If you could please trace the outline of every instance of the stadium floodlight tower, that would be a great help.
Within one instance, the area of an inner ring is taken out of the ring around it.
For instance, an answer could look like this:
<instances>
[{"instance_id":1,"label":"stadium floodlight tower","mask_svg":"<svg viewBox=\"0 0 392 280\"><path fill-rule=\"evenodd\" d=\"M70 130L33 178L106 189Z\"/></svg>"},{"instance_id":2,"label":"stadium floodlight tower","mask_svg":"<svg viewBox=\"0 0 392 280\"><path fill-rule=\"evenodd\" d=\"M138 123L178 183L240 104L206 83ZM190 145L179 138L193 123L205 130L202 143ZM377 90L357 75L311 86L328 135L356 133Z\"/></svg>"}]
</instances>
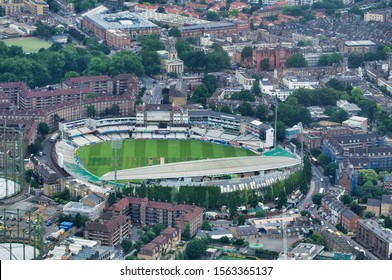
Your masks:
<instances>
[{"instance_id":1,"label":"stadium floodlight tower","mask_svg":"<svg viewBox=\"0 0 392 280\"><path fill-rule=\"evenodd\" d=\"M114 193L116 197L117 179L117 171L118 159L117 150L118 150L122 148L122 139L114 139L112 142L112 148L114 151L114 179L115 183L114 188Z\"/></svg>"},{"instance_id":2,"label":"stadium floodlight tower","mask_svg":"<svg viewBox=\"0 0 392 280\"><path fill-rule=\"evenodd\" d=\"M301 156L300 154L301 158L301 166L302 168L304 164L302 163L304 163L303 156L304 156L303 153L304 135L303 130L303 126L302 122L299 122L298 125L301 131Z\"/></svg>"}]
</instances>

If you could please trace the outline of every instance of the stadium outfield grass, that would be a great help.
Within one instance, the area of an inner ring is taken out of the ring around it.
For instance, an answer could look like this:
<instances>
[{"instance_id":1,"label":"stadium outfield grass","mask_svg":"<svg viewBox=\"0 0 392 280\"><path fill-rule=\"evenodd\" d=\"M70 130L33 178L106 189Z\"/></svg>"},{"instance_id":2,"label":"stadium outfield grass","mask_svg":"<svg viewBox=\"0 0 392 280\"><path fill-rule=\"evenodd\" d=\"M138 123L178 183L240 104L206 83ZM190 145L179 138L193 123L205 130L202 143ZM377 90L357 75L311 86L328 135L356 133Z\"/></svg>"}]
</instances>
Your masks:
<instances>
[{"instance_id":1,"label":"stadium outfield grass","mask_svg":"<svg viewBox=\"0 0 392 280\"><path fill-rule=\"evenodd\" d=\"M166 163L206 159L213 158L238 157L256 155L251 151L240 148L236 148L228 146L193 140L140 140L128 139L122 141L122 148L117 151L118 159L118 170L139 167L148 166L150 157L152 160L152 165L160 164L160 158L163 157ZM114 170L114 152L111 141L81 147L77 150L76 154L82 162L86 169L97 176L101 176Z\"/></svg>"}]
</instances>

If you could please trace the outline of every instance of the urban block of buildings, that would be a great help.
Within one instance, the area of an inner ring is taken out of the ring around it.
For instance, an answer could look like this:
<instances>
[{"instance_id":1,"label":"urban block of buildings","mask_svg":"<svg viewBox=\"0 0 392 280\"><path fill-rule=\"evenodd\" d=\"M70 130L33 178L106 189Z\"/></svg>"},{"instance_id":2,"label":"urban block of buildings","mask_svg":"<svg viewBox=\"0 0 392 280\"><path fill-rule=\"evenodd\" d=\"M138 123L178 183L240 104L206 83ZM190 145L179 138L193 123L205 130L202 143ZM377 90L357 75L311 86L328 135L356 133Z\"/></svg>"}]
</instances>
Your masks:
<instances>
[{"instance_id":1,"label":"urban block of buildings","mask_svg":"<svg viewBox=\"0 0 392 280\"><path fill-rule=\"evenodd\" d=\"M181 231L176 228L170 228L170 227L163 230L160 235L155 238L149 243L144 245L140 250L138 254L138 259L149 260L157 260L161 259L163 254L168 253L170 250L175 249L181 240Z\"/></svg>"},{"instance_id":2,"label":"urban block of buildings","mask_svg":"<svg viewBox=\"0 0 392 280\"><path fill-rule=\"evenodd\" d=\"M127 197L122 199L107 209L109 211L119 215L124 215L131 218L130 219L135 223L143 225L163 224L169 227L178 228L183 235L185 230L189 224L190 236L194 236L201 227L203 220L203 209L197 206L165 203L164 202L150 201L146 198Z\"/></svg>"}]
</instances>

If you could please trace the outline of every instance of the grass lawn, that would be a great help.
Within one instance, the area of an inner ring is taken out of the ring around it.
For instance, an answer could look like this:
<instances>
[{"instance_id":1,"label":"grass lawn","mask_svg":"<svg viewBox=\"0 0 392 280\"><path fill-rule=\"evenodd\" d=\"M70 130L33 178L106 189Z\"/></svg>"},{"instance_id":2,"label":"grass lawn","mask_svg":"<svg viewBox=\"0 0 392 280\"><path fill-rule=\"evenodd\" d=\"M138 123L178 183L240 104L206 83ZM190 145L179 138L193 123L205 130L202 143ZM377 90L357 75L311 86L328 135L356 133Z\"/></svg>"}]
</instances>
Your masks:
<instances>
[{"instance_id":1,"label":"grass lawn","mask_svg":"<svg viewBox=\"0 0 392 280\"><path fill-rule=\"evenodd\" d=\"M26 53L38 52L39 49L43 48L48 49L52 44L51 42L45 41L35 37L28 37L26 38L21 38L7 39L3 40L7 46L11 46L13 45L22 47L23 51Z\"/></svg>"},{"instance_id":2,"label":"grass lawn","mask_svg":"<svg viewBox=\"0 0 392 280\"><path fill-rule=\"evenodd\" d=\"M233 157L250 156L255 154L249 150L205 142L190 140L140 140L128 139L123 141L122 148L118 150L118 170L139 167L148 166L150 157L153 165L160 164L160 158L163 157L166 163L215 158ZM76 153L88 171L98 176L102 176L106 173L114 170L114 152L111 146L111 141L104 142L79 148Z\"/></svg>"}]
</instances>

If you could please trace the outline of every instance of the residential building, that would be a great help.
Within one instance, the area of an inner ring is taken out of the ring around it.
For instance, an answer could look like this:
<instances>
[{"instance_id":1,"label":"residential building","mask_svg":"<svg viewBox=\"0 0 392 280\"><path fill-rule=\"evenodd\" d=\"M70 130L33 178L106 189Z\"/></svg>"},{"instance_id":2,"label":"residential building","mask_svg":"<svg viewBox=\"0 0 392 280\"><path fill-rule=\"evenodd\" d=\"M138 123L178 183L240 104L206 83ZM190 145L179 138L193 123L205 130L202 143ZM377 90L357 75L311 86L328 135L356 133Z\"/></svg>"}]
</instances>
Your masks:
<instances>
[{"instance_id":1,"label":"residential building","mask_svg":"<svg viewBox=\"0 0 392 280\"><path fill-rule=\"evenodd\" d=\"M381 210L380 214L386 216L392 216L392 195L388 194L383 194L381 200Z\"/></svg>"},{"instance_id":2,"label":"residential building","mask_svg":"<svg viewBox=\"0 0 392 280\"><path fill-rule=\"evenodd\" d=\"M21 13L24 11L25 5L24 0L1 0L0 3L0 14L2 14L4 16L12 16L12 15Z\"/></svg>"},{"instance_id":3,"label":"residential building","mask_svg":"<svg viewBox=\"0 0 392 280\"><path fill-rule=\"evenodd\" d=\"M49 6L45 1L41 0L24 0L26 10L30 12L32 15L37 16L48 16L49 14Z\"/></svg>"},{"instance_id":4,"label":"residential building","mask_svg":"<svg viewBox=\"0 0 392 280\"><path fill-rule=\"evenodd\" d=\"M364 14L364 20L365 22L370 21L386 22L387 20L391 18L391 11L389 10L383 10L379 11L376 11L368 12Z\"/></svg>"},{"instance_id":5,"label":"residential building","mask_svg":"<svg viewBox=\"0 0 392 280\"><path fill-rule=\"evenodd\" d=\"M176 247L181 240L181 233L179 229L173 228L167 228L162 231L160 235L155 238L149 243L143 246L140 250L138 254L138 259L151 260L157 260L161 259L163 253L165 253L172 249Z\"/></svg>"},{"instance_id":6,"label":"residential building","mask_svg":"<svg viewBox=\"0 0 392 280\"><path fill-rule=\"evenodd\" d=\"M114 88L113 79L108 76L105 75L101 76L86 76L70 78L66 80L62 83L62 89L77 89L81 90L88 89L88 93L107 94L112 95Z\"/></svg>"},{"instance_id":7,"label":"residential building","mask_svg":"<svg viewBox=\"0 0 392 280\"><path fill-rule=\"evenodd\" d=\"M358 229L356 235L356 241L363 245L364 247L368 249L375 255L382 260L388 260L392 251L392 232L389 230L382 227L377 221L373 220L358 220Z\"/></svg>"},{"instance_id":8,"label":"residential building","mask_svg":"<svg viewBox=\"0 0 392 280\"><path fill-rule=\"evenodd\" d=\"M236 78L238 83L246 90L251 90L256 79L252 77L243 71L236 70L235 75Z\"/></svg>"},{"instance_id":9,"label":"residential building","mask_svg":"<svg viewBox=\"0 0 392 280\"><path fill-rule=\"evenodd\" d=\"M384 183L384 187L390 195L391 193L392 195L392 174L391 174L385 179Z\"/></svg>"},{"instance_id":10,"label":"residential building","mask_svg":"<svg viewBox=\"0 0 392 280\"><path fill-rule=\"evenodd\" d=\"M188 224L190 228L190 235L194 236L201 227L203 220L203 209L199 207L188 205L179 205L161 202L150 201L146 198L144 199L132 197L126 197L114 204L109 209L109 211L120 214L123 214L132 217L134 222L144 225L162 223L169 227L175 227L181 230L182 235L183 234Z\"/></svg>"},{"instance_id":11,"label":"residential building","mask_svg":"<svg viewBox=\"0 0 392 280\"><path fill-rule=\"evenodd\" d=\"M304 54L305 61L307 62L308 67L313 67L318 66L319 61L321 56L325 54L321 53L306 53L308 54Z\"/></svg>"},{"instance_id":12,"label":"residential building","mask_svg":"<svg viewBox=\"0 0 392 280\"><path fill-rule=\"evenodd\" d=\"M327 214L331 216L330 222L335 225L340 224L345 228L350 231L356 231L358 220L361 218L353 212L337 199L330 195L325 195L322 199L321 205Z\"/></svg>"},{"instance_id":13,"label":"residential building","mask_svg":"<svg viewBox=\"0 0 392 280\"><path fill-rule=\"evenodd\" d=\"M43 185L44 189L44 194L48 196L50 196L57 192L58 192L63 188L61 188L59 180L60 176L48 166L46 164L39 162L38 161L35 165L34 169L34 173L37 178L38 183Z\"/></svg>"},{"instance_id":14,"label":"residential building","mask_svg":"<svg viewBox=\"0 0 392 280\"><path fill-rule=\"evenodd\" d=\"M376 50L376 44L370 40L359 40L357 41L347 41L345 42L343 47L343 51L349 53L364 53L374 51Z\"/></svg>"},{"instance_id":15,"label":"residential building","mask_svg":"<svg viewBox=\"0 0 392 280\"><path fill-rule=\"evenodd\" d=\"M294 89L305 88L310 89L314 89L314 88L319 86L319 84L318 80L312 78L304 77L287 76L282 79L282 83L289 89L293 90Z\"/></svg>"},{"instance_id":16,"label":"residential building","mask_svg":"<svg viewBox=\"0 0 392 280\"><path fill-rule=\"evenodd\" d=\"M139 87L138 85L139 81L138 77L134 74L119 74L113 78L114 82L114 94L118 95L129 94L133 95L134 97L139 91Z\"/></svg>"},{"instance_id":17,"label":"residential building","mask_svg":"<svg viewBox=\"0 0 392 280\"><path fill-rule=\"evenodd\" d=\"M271 91L275 90L274 89L274 86L272 82L267 78L264 78L259 80L259 86L262 93L265 94L271 95Z\"/></svg>"},{"instance_id":18,"label":"residential building","mask_svg":"<svg viewBox=\"0 0 392 280\"><path fill-rule=\"evenodd\" d=\"M109 212L102 214L97 222L87 222L84 231L84 238L88 240L96 240L101 242L101 245L108 246L116 246L120 244L122 240L131 236L131 220L128 216L122 215L117 215Z\"/></svg>"},{"instance_id":19,"label":"residential building","mask_svg":"<svg viewBox=\"0 0 392 280\"><path fill-rule=\"evenodd\" d=\"M271 90L270 91L265 94L267 94L272 95L270 96L275 97L282 101L285 101L293 92L293 90L282 87L282 88L275 89Z\"/></svg>"},{"instance_id":20,"label":"residential building","mask_svg":"<svg viewBox=\"0 0 392 280\"><path fill-rule=\"evenodd\" d=\"M110 29L106 30L106 44L110 47L115 50L128 49L130 49L132 45L131 42L131 36L124 31L122 30L121 30Z\"/></svg>"},{"instance_id":21,"label":"residential building","mask_svg":"<svg viewBox=\"0 0 392 280\"><path fill-rule=\"evenodd\" d=\"M360 217L352 211L350 209L346 208L341 214L341 223L343 227L349 231L353 231L352 232L356 231L357 225L358 220L360 220Z\"/></svg>"}]
</instances>

